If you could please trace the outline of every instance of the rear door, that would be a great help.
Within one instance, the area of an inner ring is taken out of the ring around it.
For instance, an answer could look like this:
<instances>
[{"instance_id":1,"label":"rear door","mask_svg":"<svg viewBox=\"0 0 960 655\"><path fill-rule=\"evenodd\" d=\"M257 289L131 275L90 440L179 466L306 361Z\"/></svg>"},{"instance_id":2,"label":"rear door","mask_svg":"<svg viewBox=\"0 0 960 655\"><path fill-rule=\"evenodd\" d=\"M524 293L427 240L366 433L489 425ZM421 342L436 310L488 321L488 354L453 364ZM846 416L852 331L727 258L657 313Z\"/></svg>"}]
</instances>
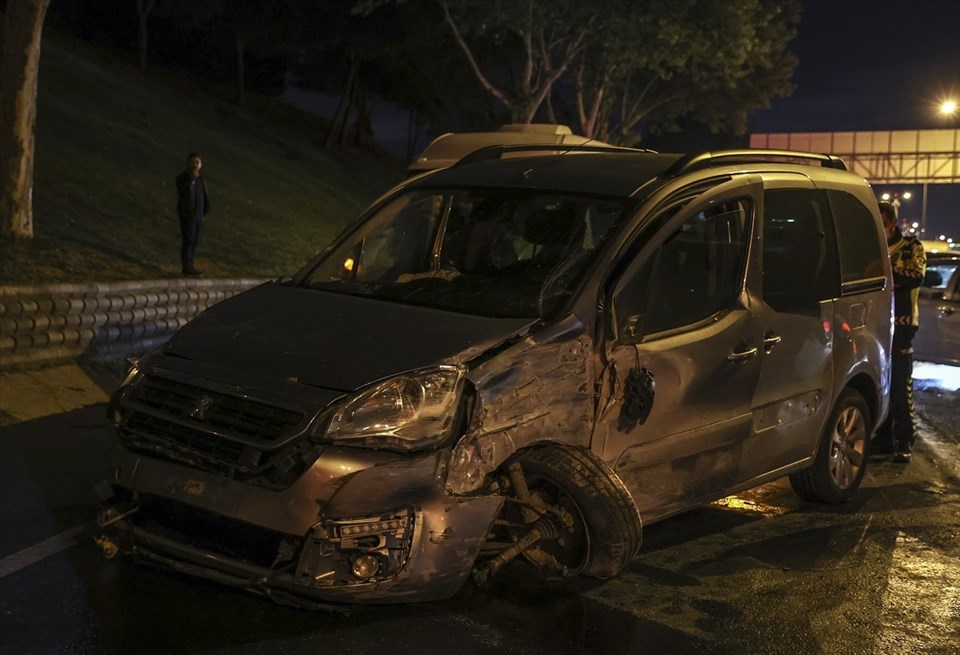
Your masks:
<instances>
[{"instance_id":1,"label":"rear door","mask_svg":"<svg viewBox=\"0 0 960 655\"><path fill-rule=\"evenodd\" d=\"M743 453L741 479L750 480L779 470L813 455L833 394L833 351L835 338L843 339L850 335L834 335L834 300L840 293L839 262L831 212L826 192L819 190L805 177L796 174L765 175L758 265L752 266L748 284L755 316L761 329L762 368L752 403L752 429Z\"/></svg>"}]
</instances>

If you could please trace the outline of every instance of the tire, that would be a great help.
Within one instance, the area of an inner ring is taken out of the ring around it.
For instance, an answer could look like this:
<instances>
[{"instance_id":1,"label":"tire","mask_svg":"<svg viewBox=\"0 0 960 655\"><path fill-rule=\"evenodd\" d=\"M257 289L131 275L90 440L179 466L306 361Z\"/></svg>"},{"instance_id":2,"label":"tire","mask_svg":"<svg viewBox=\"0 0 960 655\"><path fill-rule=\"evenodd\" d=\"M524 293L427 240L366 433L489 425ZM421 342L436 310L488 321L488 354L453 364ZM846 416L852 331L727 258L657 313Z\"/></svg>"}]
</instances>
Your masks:
<instances>
[{"instance_id":1,"label":"tire","mask_svg":"<svg viewBox=\"0 0 960 655\"><path fill-rule=\"evenodd\" d=\"M567 575L581 575L603 579L617 575L634 557L641 543L642 527L639 513L626 487L604 462L590 451L562 446L551 446L524 451L518 458L530 491L542 503L563 509L573 517L573 525L562 529L556 538L541 540L522 553L527 560L539 565L549 565Z\"/></svg>"},{"instance_id":2,"label":"tire","mask_svg":"<svg viewBox=\"0 0 960 655\"><path fill-rule=\"evenodd\" d=\"M855 494L865 473L867 463L871 422L869 411L861 393L848 388L840 394L823 431L814 463L809 468L790 475L791 486L800 497L809 500L834 504L847 501Z\"/></svg>"}]
</instances>

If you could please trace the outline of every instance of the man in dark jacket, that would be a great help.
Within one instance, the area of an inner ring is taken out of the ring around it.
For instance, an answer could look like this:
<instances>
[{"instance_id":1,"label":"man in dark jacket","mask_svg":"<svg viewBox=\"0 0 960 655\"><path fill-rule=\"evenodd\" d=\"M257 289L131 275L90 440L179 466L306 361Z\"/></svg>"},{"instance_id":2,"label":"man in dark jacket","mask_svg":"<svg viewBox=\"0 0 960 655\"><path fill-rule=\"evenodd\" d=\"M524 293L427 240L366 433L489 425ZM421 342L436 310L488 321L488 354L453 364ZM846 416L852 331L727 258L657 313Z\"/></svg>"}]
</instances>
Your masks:
<instances>
[{"instance_id":1,"label":"man in dark jacket","mask_svg":"<svg viewBox=\"0 0 960 655\"><path fill-rule=\"evenodd\" d=\"M918 299L919 289L924 278L926 261L922 245L918 239L912 236L904 236L899 229L895 209L890 203L880 203L880 211L886 235L894 281L894 312L895 318L891 364L890 411L886 421L878 429L874 447L875 452L895 452L894 462L910 463L915 435L914 407L912 388L912 341L919 323Z\"/></svg>"},{"instance_id":2,"label":"man in dark jacket","mask_svg":"<svg viewBox=\"0 0 960 655\"><path fill-rule=\"evenodd\" d=\"M204 216L208 213L210 205L203 178L201 177L202 159L198 153L190 153L187 157L187 169L177 176L176 185L178 196L177 209L180 223L182 238L181 252L182 274L196 277L202 273L194 267L194 258L200 239Z\"/></svg>"}]
</instances>

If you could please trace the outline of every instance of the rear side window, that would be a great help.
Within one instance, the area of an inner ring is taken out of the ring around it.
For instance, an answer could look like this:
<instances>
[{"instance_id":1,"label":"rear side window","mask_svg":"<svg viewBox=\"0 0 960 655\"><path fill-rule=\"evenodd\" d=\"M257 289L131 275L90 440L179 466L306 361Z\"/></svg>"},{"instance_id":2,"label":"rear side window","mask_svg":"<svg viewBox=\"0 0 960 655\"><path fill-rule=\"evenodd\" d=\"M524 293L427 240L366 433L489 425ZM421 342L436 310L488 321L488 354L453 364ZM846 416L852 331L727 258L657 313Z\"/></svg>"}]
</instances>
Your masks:
<instances>
[{"instance_id":1,"label":"rear side window","mask_svg":"<svg viewBox=\"0 0 960 655\"><path fill-rule=\"evenodd\" d=\"M806 189L767 190L764 195L763 240L763 275L762 292L765 302L777 311L786 312L812 309L820 301L839 296L838 266L832 226L824 192Z\"/></svg>"},{"instance_id":2,"label":"rear side window","mask_svg":"<svg viewBox=\"0 0 960 655\"><path fill-rule=\"evenodd\" d=\"M844 283L883 275L882 258L886 255L882 251L875 221L871 211L852 195L846 192L829 189L828 193L835 220L840 256L842 279Z\"/></svg>"},{"instance_id":3,"label":"rear side window","mask_svg":"<svg viewBox=\"0 0 960 655\"><path fill-rule=\"evenodd\" d=\"M945 259L941 260L928 256L925 275L922 286L933 290L944 291L946 288L952 276L960 264L960 259Z\"/></svg>"}]
</instances>

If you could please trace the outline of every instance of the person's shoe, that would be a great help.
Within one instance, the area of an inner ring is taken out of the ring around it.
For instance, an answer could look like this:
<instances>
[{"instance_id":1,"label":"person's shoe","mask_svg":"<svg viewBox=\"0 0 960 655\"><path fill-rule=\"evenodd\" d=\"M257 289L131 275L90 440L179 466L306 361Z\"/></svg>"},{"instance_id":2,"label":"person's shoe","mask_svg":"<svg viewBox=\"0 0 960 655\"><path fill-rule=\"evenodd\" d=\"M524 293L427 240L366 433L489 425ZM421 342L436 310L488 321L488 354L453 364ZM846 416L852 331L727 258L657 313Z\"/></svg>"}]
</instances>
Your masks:
<instances>
[{"instance_id":1,"label":"person's shoe","mask_svg":"<svg viewBox=\"0 0 960 655\"><path fill-rule=\"evenodd\" d=\"M901 463L906 464L911 462L912 458L912 453L902 451L895 454L892 461L896 463Z\"/></svg>"},{"instance_id":2,"label":"person's shoe","mask_svg":"<svg viewBox=\"0 0 960 655\"><path fill-rule=\"evenodd\" d=\"M202 276L202 272L195 269L187 269L182 272L182 274L186 276L197 277Z\"/></svg>"}]
</instances>

